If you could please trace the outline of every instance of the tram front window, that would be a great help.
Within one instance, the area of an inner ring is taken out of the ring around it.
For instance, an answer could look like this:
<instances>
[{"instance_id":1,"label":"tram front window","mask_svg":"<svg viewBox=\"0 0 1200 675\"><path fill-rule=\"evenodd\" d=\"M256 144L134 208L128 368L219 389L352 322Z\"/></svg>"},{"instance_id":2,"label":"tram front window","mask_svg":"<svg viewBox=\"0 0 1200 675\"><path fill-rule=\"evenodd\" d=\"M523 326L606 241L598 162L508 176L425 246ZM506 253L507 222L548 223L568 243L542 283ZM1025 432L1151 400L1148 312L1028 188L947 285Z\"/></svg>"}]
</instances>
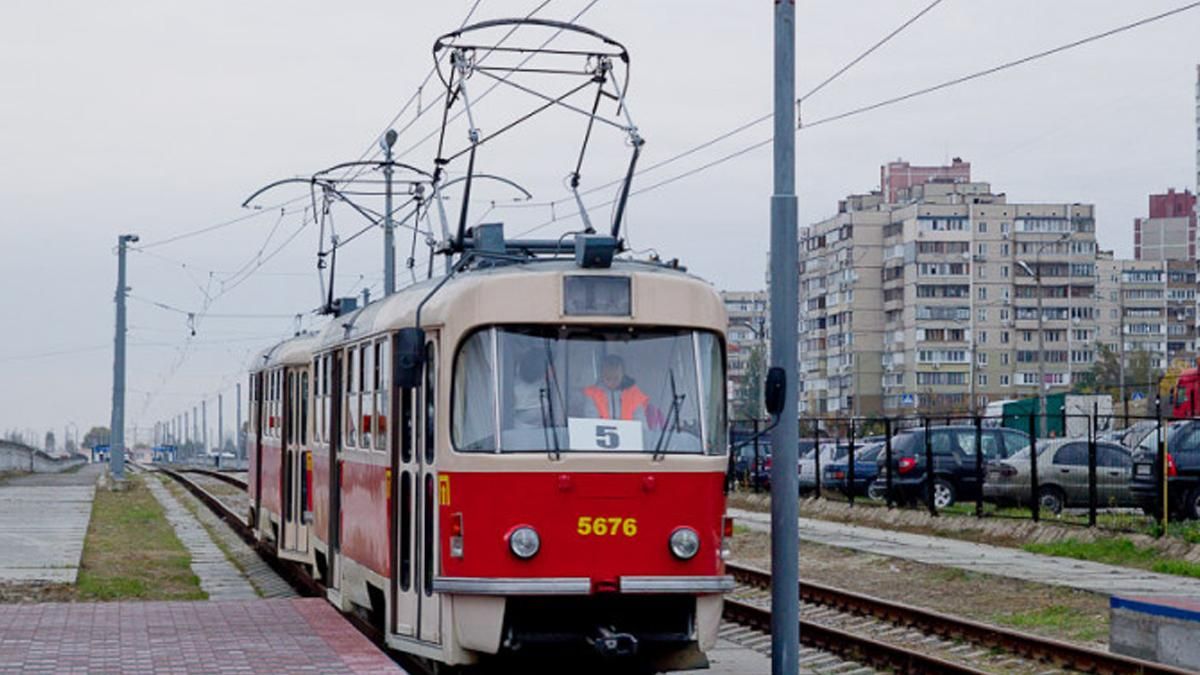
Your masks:
<instances>
[{"instance_id":1,"label":"tram front window","mask_svg":"<svg viewBox=\"0 0 1200 675\"><path fill-rule=\"evenodd\" d=\"M564 328L530 327L493 328L476 332L463 343L455 359L453 421L453 440L458 451L489 452L621 452L719 454L725 452L723 382L723 358L718 338L713 333L687 330L577 327Z\"/></svg>"}]
</instances>

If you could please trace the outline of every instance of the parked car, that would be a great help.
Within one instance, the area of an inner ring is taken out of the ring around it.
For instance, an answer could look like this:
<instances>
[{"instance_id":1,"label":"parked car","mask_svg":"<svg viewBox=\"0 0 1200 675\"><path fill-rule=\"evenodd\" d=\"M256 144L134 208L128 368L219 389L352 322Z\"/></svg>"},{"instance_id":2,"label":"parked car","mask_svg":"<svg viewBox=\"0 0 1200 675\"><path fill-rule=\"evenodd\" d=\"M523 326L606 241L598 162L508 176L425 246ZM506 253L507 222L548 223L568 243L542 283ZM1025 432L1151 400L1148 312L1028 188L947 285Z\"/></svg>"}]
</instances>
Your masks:
<instances>
[{"instance_id":1,"label":"parked car","mask_svg":"<svg viewBox=\"0 0 1200 675\"><path fill-rule=\"evenodd\" d=\"M1058 514L1065 508L1089 506L1089 443L1075 439L1060 439L1037 444L1038 498L1040 508ZM1101 508L1136 506L1129 484L1132 470L1131 452L1116 442L1100 441L1096 443L1096 488L1097 506ZM1030 447L1026 447L1006 459L990 462L983 488L984 499L1003 505L1029 505L1033 500L1031 474Z\"/></svg>"},{"instance_id":2,"label":"parked car","mask_svg":"<svg viewBox=\"0 0 1200 675\"><path fill-rule=\"evenodd\" d=\"M847 442L828 442L821 444L819 449L810 449L800 457L798 469L799 473L799 489L802 494L816 489L818 470L823 470L825 466L845 460L849 454L849 446Z\"/></svg>"},{"instance_id":3,"label":"parked car","mask_svg":"<svg viewBox=\"0 0 1200 675\"><path fill-rule=\"evenodd\" d=\"M734 475L737 480L744 480L753 485L764 485L769 483L768 469L771 452L771 445L760 442L757 451L759 460L755 463L755 455L756 449L752 443L743 445L737 449L734 458Z\"/></svg>"},{"instance_id":4,"label":"parked car","mask_svg":"<svg viewBox=\"0 0 1200 675\"><path fill-rule=\"evenodd\" d=\"M877 459L884 449L884 442L873 442L856 449L854 464L854 481L850 481L850 463L844 460L832 463L822 468L822 486L836 490L845 495L866 496L879 500L884 496L878 492L872 495L869 490L878 475Z\"/></svg>"},{"instance_id":5,"label":"parked car","mask_svg":"<svg viewBox=\"0 0 1200 675\"><path fill-rule=\"evenodd\" d=\"M756 476L760 486L770 489L771 483L772 455L770 445L766 446L760 446L760 458L764 447L765 449L765 458L760 462L761 466ZM815 444L812 440L803 439L798 442L798 456L802 456L813 448ZM753 447L750 448L751 458L753 455Z\"/></svg>"},{"instance_id":6,"label":"parked car","mask_svg":"<svg viewBox=\"0 0 1200 675\"><path fill-rule=\"evenodd\" d=\"M930 427L928 442L933 458L933 503L939 509L952 505L960 500L971 500L980 496L980 477L976 472L976 427L967 425ZM923 427L901 431L892 438L892 466L886 467L886 458L881 454L877 460L879 474L876 481L885 482L889 471L892 477L892 498L901 503L912 504L926 499L927 489L926 448L926 432ZM983 471L989 462L1007 458L1029 444L1028 435L1015 429L994 427L979 430Z\"/></svg>"},{"instance_id":7,"label":"parked car","mask_svg":"<svg viewBox=\"0 0 1200 675\"><path fill-rule=\"evenodd\" d=\"M1169 511L1190 519L1200 519L1200 421L1184 421L1173 423L1164 429L1166 449L1167 493ZM1136 502L1148 513L1159 513L1162 499L1159 486L1161 479L1162 465L1158 461L1158 446L1160 434L1156 431L1147 435L1132 453L1133 471L1130 488Z\"/></svg>"}]
</instances>

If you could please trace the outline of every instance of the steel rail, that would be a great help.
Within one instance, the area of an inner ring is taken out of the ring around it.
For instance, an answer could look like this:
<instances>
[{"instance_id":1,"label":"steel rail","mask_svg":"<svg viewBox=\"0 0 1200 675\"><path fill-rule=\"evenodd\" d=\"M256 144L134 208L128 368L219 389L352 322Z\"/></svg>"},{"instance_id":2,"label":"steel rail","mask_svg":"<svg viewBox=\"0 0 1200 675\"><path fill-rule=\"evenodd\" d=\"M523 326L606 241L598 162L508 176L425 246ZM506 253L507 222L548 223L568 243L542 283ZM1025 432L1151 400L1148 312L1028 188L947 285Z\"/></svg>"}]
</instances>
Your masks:
<instances>
[{"instance_id":1,"label":"steel rail","mask_svg":"<svg viewBox=\"0 0 1200 675\"><path fill-rule=\"evenodd\" d=\"M879 641L835 628L802 620L800 622L801 644L833 653L841 657L900 673L938 673L950 675L976 675L986 672L938 658L919 651L911 651L893 644ZM724 603L724 617L737 623L769 632L771 624L771 613L769 609L727 598Z\"/></svg>"},{"instance_id":2,"label":"steel rail","mask_svg":"<svg viewBox=\"0 0 1200 675\"><path fill-rule=\"evenodd\" d=\"M207 469L195 468L180 468L182 472L199 474L208 476L237 487L244 490L248 489L248 482L227 473Z\"/></svg>"},{"instance_id":3,"label":"steel rail","mask_svg":"<svg viewBox=\"0 0 1200 675\"><path fill-rule=\"evenodd\" d=\"M910 626L929 633L952 639L960 639L989 648L998 648L1022 657L1081 672L1112 674L1147 674L1180 675L1190 672L1182 669L999 627L898 602L880 599L834 587L802 580L799 589L801 600L860 615L874 617L897 625ZM758 568L728 563L725 570L741 583L760 588L770 588L770 573ZM802 635L834 629L801 621ZM727 607L735 601L726 600Z\"/></svg>"}]
</instances>

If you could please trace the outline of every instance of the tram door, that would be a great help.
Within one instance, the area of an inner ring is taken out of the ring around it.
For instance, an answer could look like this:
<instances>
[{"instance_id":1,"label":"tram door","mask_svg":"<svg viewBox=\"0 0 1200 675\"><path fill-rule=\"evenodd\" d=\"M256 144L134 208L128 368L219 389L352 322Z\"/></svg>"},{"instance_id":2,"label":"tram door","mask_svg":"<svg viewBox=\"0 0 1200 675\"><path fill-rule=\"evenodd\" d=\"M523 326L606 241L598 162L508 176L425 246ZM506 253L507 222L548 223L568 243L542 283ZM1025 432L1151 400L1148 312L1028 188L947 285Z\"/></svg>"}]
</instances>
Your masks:
<instances>
[{"instance_id":1,"label":"tram door","mask_svg":"<svg viewBox=\"0 0 1200 675\"><path fill-rule=\"evenodd\" d=\"M308 450L308 416L309 374L307 368L288 370L285 404L289 407L285 415L286 424L285 433L283 515L283 550L299 557L305 557L309 548L307 524L310 518L311 506L311 454Z\"/></svg>"},{"instance_id":2,"label":"tram door","mask_svg":"<svg viewBox=\"0 0 1200 675\"><path fill-rule=\"evenodd\" d=\"M343 412L342 408L344 379L342 350L334 350L330 357L332 361L329 368L330 382L326 385L329 389L330 415L326 428L329 432L328 444L329 454L327 503L328 507L328 528L327 537L329 573L325 583L329 589L340 590L340 536L341 514L340 501L341 469L340 450L342 446Z\"/></svg>"},{"instance_id":3,"label":"tram door","mask_svg":"<svg viewBox=\"0 0 1200 675\"><path fill-rule=\"evenodd\" d=\"M435 448L437 413L437 368L435 338L427 343L423 385L417 388L396 390L399 412L398 432L400 437L393 455L393 501L395 505L393 535L395 543L393 593L393 627L395 633L430 643L440 643L441 608L439 599L431 590L438 567L437 529L436 525L438 489L435 465L436 455Z\"/></svg>"}]
</instances>

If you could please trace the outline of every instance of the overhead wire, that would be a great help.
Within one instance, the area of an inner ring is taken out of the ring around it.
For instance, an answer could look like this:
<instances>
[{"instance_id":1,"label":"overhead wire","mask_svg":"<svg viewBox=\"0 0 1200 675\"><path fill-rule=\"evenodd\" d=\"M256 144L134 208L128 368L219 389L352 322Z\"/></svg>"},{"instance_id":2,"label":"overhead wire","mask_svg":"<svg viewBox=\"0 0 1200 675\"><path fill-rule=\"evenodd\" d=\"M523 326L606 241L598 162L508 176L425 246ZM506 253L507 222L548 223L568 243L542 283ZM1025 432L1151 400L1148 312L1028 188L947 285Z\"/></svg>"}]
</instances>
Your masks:
<instances>
[{"instance_id":1,"label":"overhead wire","mask_svg":"<svg viewBox=\"0 0 1200 675\"><path fill-rule=\"evenodd\" d=\"M909 100L1041 59L1193 9L1200 6L1200 0L1095 34L1046 50L930 86L921 88L903 95L892 97L873 104L862 106L806 123L802 121L797 131L845 119ZM769 137L745 146L707 163L645 187L632 191L631 196L662 187L707 170L770 144L774 137ZM555 222L579 215L577 210L556 217L524 231L519 236L523 236L548 226ZM743 125L738 130L743 130L771 118L769 115ZM597 208L612 204L614 199L588 206L588 208ZM706 147L711 145L712 141L701 144ZM727 137L733 132L727 132L723 136ZM686 151L680 155L691 154ZM613 182L604 187L617 184Z\"/></svg>"}]
</instances>

